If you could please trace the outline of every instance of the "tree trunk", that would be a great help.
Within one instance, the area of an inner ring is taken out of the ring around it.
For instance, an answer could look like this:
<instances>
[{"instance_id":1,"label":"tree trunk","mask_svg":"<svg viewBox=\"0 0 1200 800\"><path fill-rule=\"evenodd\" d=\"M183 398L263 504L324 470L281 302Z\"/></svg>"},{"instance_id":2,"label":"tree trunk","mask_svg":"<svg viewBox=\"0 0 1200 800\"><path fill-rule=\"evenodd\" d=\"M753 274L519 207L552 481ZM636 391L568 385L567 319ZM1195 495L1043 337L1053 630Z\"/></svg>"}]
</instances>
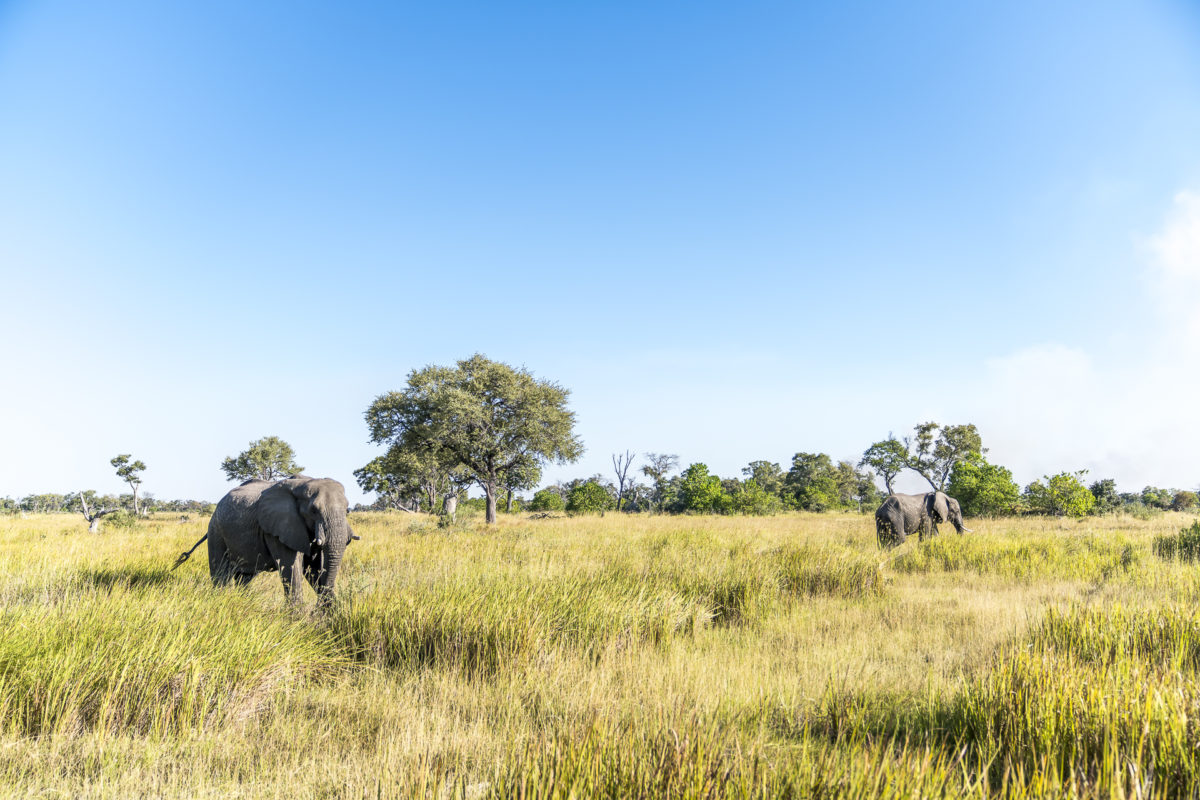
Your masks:
<instances>
[{"instance_id":1,"label":"tree trunk","mask_svg":"<svg viewBox=\"0 0 1200 800\"><path fill-rule=\"evenodd\" d=\"M89 533L98 533L100 528L101 518L98 516L90 520L89 529Z\"/></svg>"},{"instance_id":2,"label":"tree trunk","mask_svg":"<svg viewBox=\"0 0 1200 800\"><path fill-rule=\"evenodd\" d=\"M140 516L139 506L138 501L138 491L135 485L133 488L133 498L134 510L135 516Z\"/></svg>"},{"instance_id":3,"label":"tree trunk","mask_svg":"<svg viewBox=\"0 0 1200 800\"><path fill-rule=\"evenodd\" d=\"M508 489L506 499L506 513L512 514L513 498L514 494L512 489Z\"/></svg>"},{"instance_id":4,"label":"tree trunk","mask_svg":"<svg viewBox=\"0 0 1200 800\"><path fill-rule=\"evenodd\" d=\"M484 484L484 488L486 496L486 515L485 520L487 524L494 524L497 519L497 506L496 489L494 484L489 482Z\"/></svg>"}]
</instances>

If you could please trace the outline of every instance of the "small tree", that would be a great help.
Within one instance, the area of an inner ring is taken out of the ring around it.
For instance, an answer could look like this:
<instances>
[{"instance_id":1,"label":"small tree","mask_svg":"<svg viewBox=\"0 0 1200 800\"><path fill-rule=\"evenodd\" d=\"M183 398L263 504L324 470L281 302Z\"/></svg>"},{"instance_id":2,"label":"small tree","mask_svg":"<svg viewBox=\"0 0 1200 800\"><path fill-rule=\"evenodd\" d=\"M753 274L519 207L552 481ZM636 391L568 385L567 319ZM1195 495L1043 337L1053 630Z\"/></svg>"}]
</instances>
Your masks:
<instances>
[{"instance_id":1,"label":"small tree","mask_svg":"<svg viewBox=\"0 0 1200 800\"><path fill-rule=\"evenodd\" d=\"M294 451L288 443L276 436L267 436L250 443L247 449L235 457L227 457L222 463L221 468L225 473L229 481L242 481L257 479L269 481L303 472L303 467L296 464Z\"/></svg>"},{"instance_id":2,"label":"small tree","mask_svg":"<svg viewBox=\"0 0 1200 800\"><path fill-rule=\"evenodd\" d=\"M793 458L792 466L785 477L785 492L791 506L802 510L821 512L840 507L840 498L836 470L830 457L823 453L797 453Z\"/></svg>"},{"instance_id":3,"label":"small tree","mask_svg":"<svg viewBox=\"0 0 1200 800\"><path fill-rule=\"evenodd\" d=\"M668 454L644 453L645 457L648 463L641 468L642 473L651 479L653 488L652 501L657 509L661 511L665 505L667 478L668 474L676 469L678 465L678 455Z\"/></svg>"},{"instance_id":4,"label":"small tree","mask_svg":"<svg viewBox=\"0 0 1200 800\"><path fill-rule=\"evenodd\" d=\"M615 504L613 497L604 487L594 480L589 480L581 483L571 489L567 497L565 505L566 511L573 514L588 513L602 513L613 508Z\"/></svg>"},{"instance_id":5,"label":"small tree","mask_svg":"<svg viewBox=\"0 0 1200 800\"><path fill-rule=\"evenodd\" d=\"M140 514L138 499L138 490L142 480L139 474L147 468L141 460L131 461L131 454L123 454L112 458L110 462L116 469L117 475L131 487L134 515Z\"/></svg>"},{"instance_id":6,"label":"small tree","mask_svg":"<svg viewBox=\"0 0 1200 800\"><path fill-rule=\"evenodd\" d=\"M528 510L538 512L562 511L565 507L564 499L561 494L550 488L546 488L535 493L528 506Z\"/></svg>"},{"instance_id":7,"label":"small tree","mask_svg":"<svg viewBox=\"0 0 1200 800\"><path fill-rule=\"evenodd\" d=\"M869 468L883 479L888 496L893 494L892 482L899 473L908 467L908 451L900 441L889 434L889 438L872 444L863 454L862 458L858 463L859 468Z\"/></svg>"},{"instance_id":8,"label":"small tree","mask_svg":"<svg viewBox=\"0 0 1200 800\"><path fill-rule=\"evenodd\" d=\"M1088 487L1095 500L1092 511L1093 514L1103 514L1110 513L1118 509L1122 504L1122 500L1116 489L1115 480L1110 478L1095 481Z\"/></svg>"},{"instance_id":9,"label":"small tree","mask_svg":"<svg viewBox=\"0 0 1200 800\"><path fill-rule=\"evenodd\" d=\"M682 510L697 513L723 513L730 509L731 499L725 490L719 477L710 474L707 466L701 462L690 465L682 474L679 489L679 502Z\"/></svg>"},{"instance_id":10,"label":"small tree","mask_svg":"<svg viewBox=\"0 0 1200 800\"><path fill-rule=\"evenodd\" d=\"M1077 517L1085 516L1095 504L1095 498L1081 480L1088 470L1081 470L1075 473L1063 472L1053 476L1044 476L1044 480L1038 480L1028 485L1024 492L1025 498L1031 510L1049 515Z\"/></svg>"},{"instance_id":11,"label":"small tree","mask_svg":"<svg viewBox=\"0 0 1200 800\"><path fill-rule=\"evenodd\" d=\"M98 505L96 492L92 490L86 490L79 493L76 498L83 516L89 524L89 533L99 533L102 518L107 515L112 514L120 510L115 504L110 507Z\"/></svg>"},{"instance_id":12,"label":"small tree","mask_svg":"<svg viewBox=\"0 0 1200 800\"><path fill-rule=\"evenodd\" d=\"M1172 501L1171 509L1177 511L1189 512L1195 510L1200 502L1196 493L1186 490L1182 490L1175 494Z\"/></svg>"},{"instance_id":13,"label":"small tree","mask_svg":"<svg viewBox=\"0 0 1200 800\"><path fill-rule=\"evenodd\" d=\"M1019 487L1012 479L1011 471L1001 466L988 463L982 457L977 461L963 461L954 466L946 489L947 493L958 500L965 516L993 516L1013 513L1019 496Z\"/></svg>"},{"instance_id":14,"label":"small tree","mask_svg":"<svg viewBox=\"0 0 1200 800\"><path fill-rule=\"evenodd\" d=\"M971 424L940 427L938 423L930 421L916 426L913 436L904 439L908 453L907 466L925 478L935 491L943 491L950 474L956 464L965 461L976 461L988 452L982 447L981 438L975 426Z\"/></svg>"},{"instance_id":15,"label":"small tree","mask_svg":"<svg viewBox=\"0 0 1200 800\"><path fill-rule=\"evenodd\" d=\"M576 460L584 448L574 433L574 413L567 409L568 390L553 382L535 379L532 374L477 354L450 367L432 366L410 372L405 389L378 396L365 413L373 443L398 444L417 449L441 448L483 488L486 496L486 522L495 523L497 498L505 473L524 463L567 462Z\"/></svg>"},{"instance_id":16,"label":"small tree","mask_svg":"<svg viewBox=\"0 0 1200 800\"><path fill-rule=\"evenodd\" d=\"M542 471L540 465L535 461L531 459L519 463L513 467L504 471L500 479L500 483L506 494L505 513L512 513L515 492L532 489L540 483L542 478Z\"/></svg>"}]
</instances>

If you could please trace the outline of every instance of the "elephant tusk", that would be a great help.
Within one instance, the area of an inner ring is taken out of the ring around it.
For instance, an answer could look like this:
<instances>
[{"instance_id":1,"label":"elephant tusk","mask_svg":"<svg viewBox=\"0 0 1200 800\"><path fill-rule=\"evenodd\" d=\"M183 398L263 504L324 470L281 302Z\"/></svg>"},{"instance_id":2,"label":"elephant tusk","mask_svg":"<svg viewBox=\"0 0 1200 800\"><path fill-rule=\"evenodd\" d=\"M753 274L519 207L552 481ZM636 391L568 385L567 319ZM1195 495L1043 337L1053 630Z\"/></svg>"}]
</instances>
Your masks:
<instances>
[{"instance_id":1,"label":"elephant tusk","mask_svg":"<svg viewBox=\"0 0 1200 800\"><path fill-rule=\"evenodd\" d=\"M964 533L965 532L969 533L974 532L973 529L967 528L965 527L962 529Z\"/></svg>"}]
</instances>

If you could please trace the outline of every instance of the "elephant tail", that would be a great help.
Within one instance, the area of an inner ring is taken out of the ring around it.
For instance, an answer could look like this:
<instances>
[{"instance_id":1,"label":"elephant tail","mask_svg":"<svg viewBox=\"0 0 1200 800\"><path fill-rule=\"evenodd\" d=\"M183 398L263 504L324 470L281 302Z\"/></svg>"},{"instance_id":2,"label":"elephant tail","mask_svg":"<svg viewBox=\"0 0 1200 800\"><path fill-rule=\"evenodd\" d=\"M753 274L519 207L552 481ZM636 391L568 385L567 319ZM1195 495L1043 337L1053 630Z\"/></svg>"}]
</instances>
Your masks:
<instances>
[{"instance_id":1,"label":"elephant tail","mask_svg":"<svg viewBox=\"0 0 1200 800\"><path fill-rule=\"evenodd\" d=\"M172 571L176 569L189 559L193 552L208 538L208 534L207 534L194 544L192 548L180 555L172 567Z\"/></svg>"}]
</instances>

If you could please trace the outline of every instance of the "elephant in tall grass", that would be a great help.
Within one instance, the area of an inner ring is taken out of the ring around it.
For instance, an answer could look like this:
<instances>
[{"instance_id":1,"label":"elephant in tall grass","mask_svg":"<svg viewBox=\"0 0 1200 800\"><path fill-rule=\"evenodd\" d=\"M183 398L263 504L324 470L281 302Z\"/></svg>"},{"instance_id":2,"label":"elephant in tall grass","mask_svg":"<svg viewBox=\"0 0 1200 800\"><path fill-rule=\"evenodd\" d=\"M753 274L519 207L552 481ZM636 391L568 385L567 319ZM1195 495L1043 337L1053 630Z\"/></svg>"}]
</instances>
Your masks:
<instances>
[{"instance_id":1,"label":"elephant in tall grass","mask_svg":"<svg viewBox=\"0 0 1200 800\"><path fill-rule=\"evenodd\" d=\"M260 571L279 571L285 595L294 603L299 603L303 576L316 592L322 606L330 603L346 547L355 537L347 520L347 503L343 485L336 480L294 476L277 482L250 479L230 491L218 503L209 524L208 533L191 550L207 538L210 575L215 585L246 584ZM176 567L190 555L190 550L177 561Z\"/></svg>"},{"instance_id":2,"label":"elephant in tall grass","mask_svg":"<svg viewBox=\"0 0 1200 800\"><path fill-rule=\"evenodd\" d=\"M958 501L942 492L936 491L922 494L890 494L876 511L875 516L878 541L881 547L890 547L904 543L908 534L916 532L919 536L919 542L938 534L937 523L950 522L959 534L972 531L964 526L961 508Z\"/></svg>"}]
</instances>

